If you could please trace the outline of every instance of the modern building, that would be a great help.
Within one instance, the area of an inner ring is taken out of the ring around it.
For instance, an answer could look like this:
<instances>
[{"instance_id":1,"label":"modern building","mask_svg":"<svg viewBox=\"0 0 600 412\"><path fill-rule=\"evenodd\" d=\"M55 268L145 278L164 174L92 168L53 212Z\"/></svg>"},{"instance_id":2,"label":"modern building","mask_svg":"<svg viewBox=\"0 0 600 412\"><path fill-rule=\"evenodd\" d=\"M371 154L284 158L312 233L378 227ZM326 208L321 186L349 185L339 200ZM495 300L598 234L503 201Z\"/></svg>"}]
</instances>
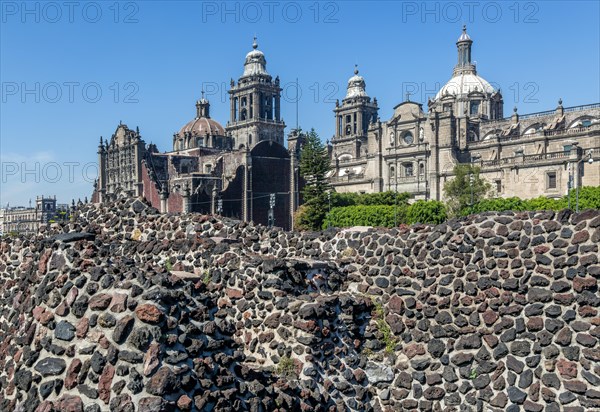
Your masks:
<instances>
[{"instance_id":1,"label":"modern building","mask_svg":"<svg viewBox=\"0 0 600 412\"><path fill-rule=\"evenodd\" d=\"M215 214L266 224L273 224L286 228L292 227L293 212L298 205L297 184L297 151L291 143L289 152L284 145L284 123L280 114L281 87L279 77L274 78L267 72L265 54L259 50L255 39L251 50L246 56L243 72L237 83L231 79L229 120L224 127L210 116L210 102L203 96L195 105L195 116L173 135L171 151L160 153L156 145L145 143L138 129L132 131L126 124L119 124L109 141L101 138L98 150L100 170L91 201L102 202L122 196L143 196L155 207L163 212L179 212L190 211ZM291 142L298 140L299 134L293 130Z\"/></svg>"},{"instance_id":2,"label":"modern building","mask_svg":"<svg viewBox=\"0 0 600 412\"><path fill-rule=\"evenodd\" d=\"M443 199L443 189L445 182L453 177L453 169L458 164L474 164L481 167L481 175L491 183L496 196L529 198L538 196L561 197L567 192L569 186L600 186L600 103L574 107L564 107L561 99L555 109L543 112L520 115L515 107L511 116L504 117L502 93L480 76L472 59L472 40L464 28L456 44L458 57L450 79L428 103L426 113L422 104L408 99L394 107L393 115L386 122L379 119L377 101L367 95L365 80L357 71L349 80L346 97L333 109L336 117L335 131L330 148L333 169L330 173L330 180L336 191L368 193L386 191L410 192L415 199Z\"/></svg>"}]
</instances>

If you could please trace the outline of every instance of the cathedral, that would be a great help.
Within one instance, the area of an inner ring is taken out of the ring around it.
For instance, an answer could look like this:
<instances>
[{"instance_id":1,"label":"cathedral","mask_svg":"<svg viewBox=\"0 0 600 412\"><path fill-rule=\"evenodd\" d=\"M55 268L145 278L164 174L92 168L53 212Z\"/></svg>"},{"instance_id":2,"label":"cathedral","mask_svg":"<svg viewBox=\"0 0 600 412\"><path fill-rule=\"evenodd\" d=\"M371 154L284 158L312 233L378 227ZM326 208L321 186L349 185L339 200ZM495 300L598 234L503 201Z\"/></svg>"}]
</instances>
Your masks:
<instances>
[{"instance_id":1,"label":"cathedral","mask_svg":"<svg viewBox=\"0 0 600 412\"><path fill-rule=\"evenodd\" d=\"M457 42L457 61L450 79L427 104L426 113L421 103L406 100L394 107L392 117L385 121L380 120L377 100L368 96L365 80L356 68L348 83L345 99L335 104L335 132L328 146L332 167L328 178L334 190L340 192L372 193L385 191L408 192L413 199L444 200L443 188L457 164L471 164L481 168L481 175L492 184L494 196L530 198L539 196L562 197L571 187L600 186L600 103L564 108L561 99L554 110L520 115L515 107L511 116L505 118L502 94L480 75L472 59L473 41L464 28ZM121 196L142 196L162 212L195 212L215 214L263 224L273 224L288 229L293 227L294 210L299 206L302 183L298 173L298 164L303 135L297 130L290 130L286 149L284 140L285 124L281 117L281 89L279 77L273 78L267 71L265 54L259 50L255 39L251 50L246 56L243 73L239 79L230 83L230 116L225 126L210 117L210 102L202 96L195 104L195 116L172 136L172 151L160 152L155 144L146 144L139 131L120 123L109 140L99 140L99 173L92 200L102 202Z\"/></svg>"},{"instance_id":2,"label":"cathedral","mask_svg":"<svg viewBox=\"0 0 600 412\"><path fill-rule=\"evenodd\" d=\"M162 212L195 212L215 214L258 223L273 224L288 229L292 227L293 212L298 204L298 152L296 142L301 141L299 133L293 130L288 139L288 149L284 145L284 124L280 114L281 87L279 77L274 78L267 72L265 54L259 50L255 39L252 49L246 56L243 73L236 84L232 79L230 86L230 117L225 127L210 117L210 102L203 96L195 105L195 117L173 135L173 150L162 154L155 145L145 143L138 129L132 131L126 124L119 124L110 140L101 141L98 149L99 173L92 200L101 203L122 196L142 196Z\"/></svg>"},{"instance_id":3,"label":"cathedral","mask_svg":"<svg viewBox=\"0 0 600 412\"><path fill-rule=\"evenodd\" d=\"M600 185L600 103L574 107L564 107L560 99L555 110L520 115L515 107L510 117L504 117L503 99L500 91L479 75L472 59L473 42L465 27L457 41L457 61L450 79L427 104L427 113L421 104L407 99L393 108L393 114L388 121L380 121L377 102L367 94L365 80L356 70L349 80L345 98L335 106L335 133L329 146L332 166L328 176L336 192L352 192L369 193L385 191L409 192L414 199L444 200L443 190L445 182L453 177L454 167L458 164L472 164L481 168L481 176L490 182L495 196L528 198L540 196L562 197L569 188Z\"/></svg>"}]
</instances>

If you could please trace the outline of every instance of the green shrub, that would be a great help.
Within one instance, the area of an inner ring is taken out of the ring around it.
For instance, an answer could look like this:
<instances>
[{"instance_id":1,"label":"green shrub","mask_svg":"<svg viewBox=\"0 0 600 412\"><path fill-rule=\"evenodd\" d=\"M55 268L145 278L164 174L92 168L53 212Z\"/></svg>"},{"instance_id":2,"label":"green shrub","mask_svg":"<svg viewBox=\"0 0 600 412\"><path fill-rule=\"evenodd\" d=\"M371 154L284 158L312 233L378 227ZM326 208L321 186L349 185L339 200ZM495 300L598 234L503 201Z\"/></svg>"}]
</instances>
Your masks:
<instances>
[{"instance_id":1,"label":"green shrub","mask_svg":"<svg viewBox=\"0 0 600 412\"><path fill-rule=\"evenodd\" d=\"M323 228L332 227L369 226L382 227L394 227L396 222L399 224L405 221L407 208L406 206L370 205L357 205L355 206L349 206L332 208L331 212L327 215L323 224Z\"/></svg>"},{"instance_id":2,"label":"green shrub","mask_svg":"<svg viewBox=\"0 0 600 412\"><path fill-rule=\"evenodd\" d=\"M491 211L523 211L560 210L565 209L569 207L569 200L568 195L558 199L544 196L530 199L521 199L517 197L505 198L490 198L481 200L472 206L466 207L461 211L461 215L466 215ZM579 210L590 209L600 209L600 186L598 187L582 187L579 191ZM575 210L576 206L576 189L570 190L571 209Z\"/></svg>"},{"instance_id":3,"label":"green shrub","mask_svg":"<svg viewBox=\"0 0 600 412\"><path fill-rule=\"evenodd\" d=\"M439 224L443 222L447 219L447 213L445 205L439 201L431 201L419 200L408 207L406 217L406 223L412 224L416 223L429 224Z\"/></svg>"},{"instance_id":4,"label":"green shrub","mask_svg":"<svg viewBox=\"0 0 600 412\"><path fill-rule=\"evenodd\" d=\"M296 365L294 359L284 356L280 358L275 371L277 375L285 378L292 379L297 378L297 374Z\"/></svg>"},{"instance_id":5,"label":"green shrub","mask_svg":"<svg viewBox=\"0 0 600 412\"><path fill-rule=\"evenodd\" d=\"M396 204L401 205L408 205L408 199L410 198L410 194L406 193L398 193L391 191L386 192L372 193L368 194L350 193L332 193L331 198L331 203L332 207L339 207L363 205L385 205L392 206Z\"/></svg>"}]
</instances>

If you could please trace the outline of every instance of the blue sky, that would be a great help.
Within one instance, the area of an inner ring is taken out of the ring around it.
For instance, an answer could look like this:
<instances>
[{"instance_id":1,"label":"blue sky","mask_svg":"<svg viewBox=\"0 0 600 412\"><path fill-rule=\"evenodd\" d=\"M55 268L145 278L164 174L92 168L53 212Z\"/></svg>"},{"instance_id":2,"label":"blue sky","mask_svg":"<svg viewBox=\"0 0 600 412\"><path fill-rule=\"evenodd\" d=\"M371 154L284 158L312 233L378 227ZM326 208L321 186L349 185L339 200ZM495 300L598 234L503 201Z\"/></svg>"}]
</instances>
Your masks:
<instances>
[{"instance_id":1,"label":"blue sky","mask_svg":"<svg viewBox=\"0 0 600 412\"><path fill-rule=\"evenodd\" d=\"M138 125L145 141L156 143L161 151L170 150L173 133L195 116L194 104L204 86L211 103L211 116L225 125L228 118L227 90L230 78L239 78L254 35L258 36L259 49L266 54L268 72L280 76L284 89L282 114L288 126L286 133L296 124L295 81L298 77L301 93L299 101L300 127L316 129L324 141L331 137L334 127L332 110L336 99L342 99L355 63L366 80L369 95L378 99L382 120L390 118L393 106L403 101L408 90L412 93L411 99L425 103L450 77L456 60L456 41L465 22L474 41L473 54L480 75L503 91L506 117L516 105L521 114L554 109L560 96L565 107L600 102L600 10L598 1L466 1L462 2L290 1L223 2L219 1L27 2L1 1L0 72L2 88L0 120L0 205L25 205L38 194L56 194L61 203L91 195L96 169L99 136L110 137L120 120L132 128Z\"/></svg>"}]
</instances>

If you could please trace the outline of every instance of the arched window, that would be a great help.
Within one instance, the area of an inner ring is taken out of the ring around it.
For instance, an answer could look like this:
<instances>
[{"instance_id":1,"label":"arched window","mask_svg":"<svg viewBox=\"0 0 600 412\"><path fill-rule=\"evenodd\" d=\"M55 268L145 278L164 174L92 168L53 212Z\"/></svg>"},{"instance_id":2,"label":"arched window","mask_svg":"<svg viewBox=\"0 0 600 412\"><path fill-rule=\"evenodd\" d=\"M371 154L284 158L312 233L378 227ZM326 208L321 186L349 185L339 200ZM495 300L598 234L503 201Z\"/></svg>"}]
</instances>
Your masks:
<instances>
[{"instance_id":1,"label":"arched window","mask_svg":"<svg viewBox=\"0 0 600 412\"><path fill-rule=\"evenodd\" d=\"M248 141L251 146L252 143L252 134L249 134Z\"/></svg>"}]
</instances>

